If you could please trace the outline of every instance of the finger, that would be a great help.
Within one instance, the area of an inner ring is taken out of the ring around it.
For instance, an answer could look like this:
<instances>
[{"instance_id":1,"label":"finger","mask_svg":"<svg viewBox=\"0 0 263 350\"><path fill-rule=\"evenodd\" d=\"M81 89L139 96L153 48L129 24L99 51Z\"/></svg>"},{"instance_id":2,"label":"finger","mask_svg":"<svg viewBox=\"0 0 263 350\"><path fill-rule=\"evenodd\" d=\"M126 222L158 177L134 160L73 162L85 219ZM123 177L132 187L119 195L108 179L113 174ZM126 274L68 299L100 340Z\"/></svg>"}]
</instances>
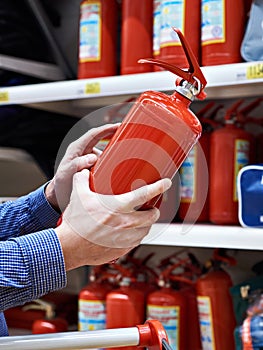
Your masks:
<instances>
[{"instance_id":1,"label":"finger","mask_svg":"<svg viewBox=\"0 0 263 350\"><path fill-rule=\"evenodd\" d=\"M84 169L88 169L94 165L97 160L97 155L96 155L92 153L85 155L77 158L77 167L76 171L80 171Z\"/></svg>"},{"instance_id":2,"label":"finger","mask_svg":"<svg viewBox=\"0 0 263 350\"><path fill-rule=\"evenodd\" d=\"M79 138L75 143L78 155L82 155L84 154L91 153L93 149L94 146L103 138L107 136L109 136L115 133L117 129L120 124L116 124L106 124L104 125L90 130Z\"/></svg>"},{"instance_id":3,"label":"finger","mask_svg":"<svg viewBox=\"0 0 263 350\"><path fill-rule=\"evenodd\" d=\"M172 183L170 179L166 178L157 181L152 184L144 186L133 191L119 195L117 196L119 200L120 204L121 202L126 209L127 210L132 210L137 207L140 206L149 201L153 198L161 194L166 191L171 187Z\"/></svg>"},{"instance_id":4,"label":"finger","mask_svg":"<svg viewBox=\"0 0 263 350\"><path fill-rule=\"evenodd\" d=\"M93 147L93 152L98 158L103 152L101 150L95 147Z\"/></svg>"}]
</instances>

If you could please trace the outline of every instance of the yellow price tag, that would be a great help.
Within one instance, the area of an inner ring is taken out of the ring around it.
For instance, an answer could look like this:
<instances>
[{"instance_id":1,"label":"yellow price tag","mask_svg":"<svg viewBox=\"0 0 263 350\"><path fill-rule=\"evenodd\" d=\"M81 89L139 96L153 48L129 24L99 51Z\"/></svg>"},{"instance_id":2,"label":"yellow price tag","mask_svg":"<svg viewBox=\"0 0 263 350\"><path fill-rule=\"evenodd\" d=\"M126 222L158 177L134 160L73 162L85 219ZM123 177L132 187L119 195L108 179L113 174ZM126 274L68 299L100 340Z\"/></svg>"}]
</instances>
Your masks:
<instances>
[{"instance_id":1,"label":"yellow price tag","mask_svg":"<svg viewBox=\"0 0 263 350\"><path fill-rule=\"evenodd\" d=\"M263 78L263 63L258 63L256 64L255 64L248 66L246 74L248 80L249 79L256 79Z\"/></svg>"},{"instance_id":2,"label":"yellow price tag","mask_svg":"<svg viewBox=\"0 0 263 350\"><path fill-rule=\"evenodd\" d=\"M100 83L98 82L94 82L92 83L87 83L85 87L85 93L88 94L93 94L100 93L101 89L100 88Z\"/></svg>"},{"instance_id":3,"label":"yellow price tag","mask_svg":"<svg viewBox=\"0 0 263 350\"><path fill-rule=\"evenodd\" d=\"M4 91L0 92L0 103L3 102L8 102L9 100L9 95L8 91Z\"/></svg>"}]
</instances>

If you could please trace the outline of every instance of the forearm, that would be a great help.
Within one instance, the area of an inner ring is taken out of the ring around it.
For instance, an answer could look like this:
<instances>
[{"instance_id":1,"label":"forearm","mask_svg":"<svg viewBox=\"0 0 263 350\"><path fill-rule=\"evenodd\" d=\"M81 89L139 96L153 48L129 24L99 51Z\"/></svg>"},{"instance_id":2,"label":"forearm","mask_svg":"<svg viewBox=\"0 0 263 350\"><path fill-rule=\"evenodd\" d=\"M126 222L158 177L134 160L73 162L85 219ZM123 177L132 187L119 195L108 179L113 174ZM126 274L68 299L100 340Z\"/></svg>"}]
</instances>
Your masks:
<instances>
[{"instance_id":1,"label":"forearm","mask_svg":"<svg viewBox=\"0 0 263 350\"><path fill-rule=\"evenodd\" d=\"M66 283L66 275L62 250L54 230L50 229L17 238L13 238L5 242L0 243L0 254L1 258L0 273L0 311L13 307L38 298L52 291L65 287Z\"/></svg>"},{"instance_id":2,"label":"forearm","mask_svg":"<svg viewBox=\"0 0 263 350\"><path fill-rule=\"evenodd\" d=\"M56 223L59 217L59 213L54 210L46 199L44 189L45 191L45 186L43 186L38 189L25 196L23 196L14 201L7 202L0 206L0 240L5 240L9 238L34 232L47 228L56 226Z\"/></svg>"}]
</instances>

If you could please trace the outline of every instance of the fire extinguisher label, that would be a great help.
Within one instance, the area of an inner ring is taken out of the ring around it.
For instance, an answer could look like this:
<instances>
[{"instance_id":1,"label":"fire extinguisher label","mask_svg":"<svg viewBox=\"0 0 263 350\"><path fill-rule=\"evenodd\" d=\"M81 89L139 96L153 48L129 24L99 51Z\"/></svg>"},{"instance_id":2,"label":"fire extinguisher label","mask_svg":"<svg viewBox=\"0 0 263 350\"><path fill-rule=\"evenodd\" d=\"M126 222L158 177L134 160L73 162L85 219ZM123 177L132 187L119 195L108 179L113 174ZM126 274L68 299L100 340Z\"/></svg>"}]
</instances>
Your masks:
<instances>
[{"instance_id":1,"label":"fire extinguisher label","mask_svg":"<svg viewBox=\"0 0 263 350\"><path fill-rule=\"evenodd\" d=\"M78 327L79 331L101 330L106 328L106 313L105 302L101 301L93 301L80 299L79 301L78 320Z\"/></svg>"},{"instance_id":2,"label":"fire extinguisher label","mask_svg":"<svg viewBox=\"0 0 263 350\"><path fill-rule=\"evenodd\" d=\"M196 200L196 171L197 155L197 151L195 146L194 146L183 163L180 169L180 176L181 184L180 188L181 202L188 203L197 201Z\"/></svg>"},{"instance_id":3,"label":"fire extinguisher label","mask_svg":"<svg viewBox=\"0 0 263 350\"><path fill-rule=\"evenodd\" d=\"M101 19L101 7L99 2L90 3L84 2L81 4L80 15L79 38L79 62L98 61L101 59Z\"/></svg>"},{"instance_id":4,"label":"fire extinguisher label","mask_svg":"<svg viewBox=\"0 0 263 350\"><path fill-rule=\"evenodd\" d=\"M165 330L166 330L169 341L170 344L173 350L179 350L179 334L180 330L179 326L180 318L180 307L178 306L160 306L148 304L147 307L147 319L155 319L161 322Z\"/></svg>"},{"instance_id":5,"label":"fire extinguisher label","mask_svg":"<svg viewBox=\"0 0 263 350\"><path fill-rule=\"evenodd\" d=\"M201 335L202 347L203 350L215 350L215 345L213 328L212 311L210 299L209 297L202 296L198 296L197 299L198 307L199 319Z\"/></svg>"},{"instance_id":6,"label":"fire extinguisher label","mask_svg":"<svg viewBox=\"0 0 263 350\"><path fill-rule=\"evenodd\" d=\"M162 2L161 13L161 20L160 43L161 48L169 46L179 46L180 42L179 38L172 28L173 27L179 28L183 34L184 32L185 4L185 0L175 0L165 1Z\"/></svg>"},{"instance_id":7,"label":"fire extinguisher label","mask_svg":"<svg viewBox=\"0 0 263 350\"><path fill-rule=\"evenodd\" d=\"M220 43L225 42L225 0L202 0L202 12L201 10L202 15L201 36L202 45L205 45L213 43Z\"/></svg>"},{"instance_id":8,"label":"fire extinguisher label","mask_svg":"<svg viewBox=\"0 0 263 350\"><path fill-rule=\"evenodd\" d=\"M250 145L248 140L244 140L238 139L235 142L235 156L234 175L234 183L233 190L234 188L233 196L233 200L236 201L238 200L237 183L237 177L240 170L249 163L249 147Z\"/></svg>"}]
</instances>

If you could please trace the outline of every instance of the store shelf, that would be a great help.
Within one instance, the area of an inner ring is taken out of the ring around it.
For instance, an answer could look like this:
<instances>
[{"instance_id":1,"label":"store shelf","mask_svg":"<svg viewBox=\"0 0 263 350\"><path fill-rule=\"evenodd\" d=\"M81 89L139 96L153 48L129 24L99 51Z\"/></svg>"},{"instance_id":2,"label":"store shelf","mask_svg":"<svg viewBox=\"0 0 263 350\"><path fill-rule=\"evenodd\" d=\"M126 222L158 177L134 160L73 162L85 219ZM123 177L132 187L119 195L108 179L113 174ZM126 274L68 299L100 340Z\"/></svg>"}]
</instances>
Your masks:
<instances>
[{"instance_id":1,"label":"store shelf","mask_svg":"<svg viewBox=\"0 0 263 350\"><path fill-rule=\"evenodd\" d=\"M225 248L234 249L257 250L263 250L263 229L257 228L244 228L240 226L229 226L194 224L195 225L185 224L168 224L154 224L148 236L144 239L142 243L148 245L173 246L195 247L210 248Z\"/></svg>"},{"instance_id":2,"label":"store shelf","mask_svg":"<svg viewBox=\"0 0 263 350\"><path fill-rule=\"evenodd\" d=\"M67 109L71 109L76 112L77 108L103 106L123 101L128 96L135 96L148 89L170 92L174 91L174 85L175 77L172 73L165 71L148 73L109 77L46 83L22 86L9 87L0 89L0 105L15 104L28 104L35 107L51 109L56 108L54 102L62 102L67 104ZM204 67L202 69L208 83L206 89L207 97L211 99L228 98L253 97L258 96L263 94L263 62L252 62L227 65Z\"/></svg>"}]
</instances>

